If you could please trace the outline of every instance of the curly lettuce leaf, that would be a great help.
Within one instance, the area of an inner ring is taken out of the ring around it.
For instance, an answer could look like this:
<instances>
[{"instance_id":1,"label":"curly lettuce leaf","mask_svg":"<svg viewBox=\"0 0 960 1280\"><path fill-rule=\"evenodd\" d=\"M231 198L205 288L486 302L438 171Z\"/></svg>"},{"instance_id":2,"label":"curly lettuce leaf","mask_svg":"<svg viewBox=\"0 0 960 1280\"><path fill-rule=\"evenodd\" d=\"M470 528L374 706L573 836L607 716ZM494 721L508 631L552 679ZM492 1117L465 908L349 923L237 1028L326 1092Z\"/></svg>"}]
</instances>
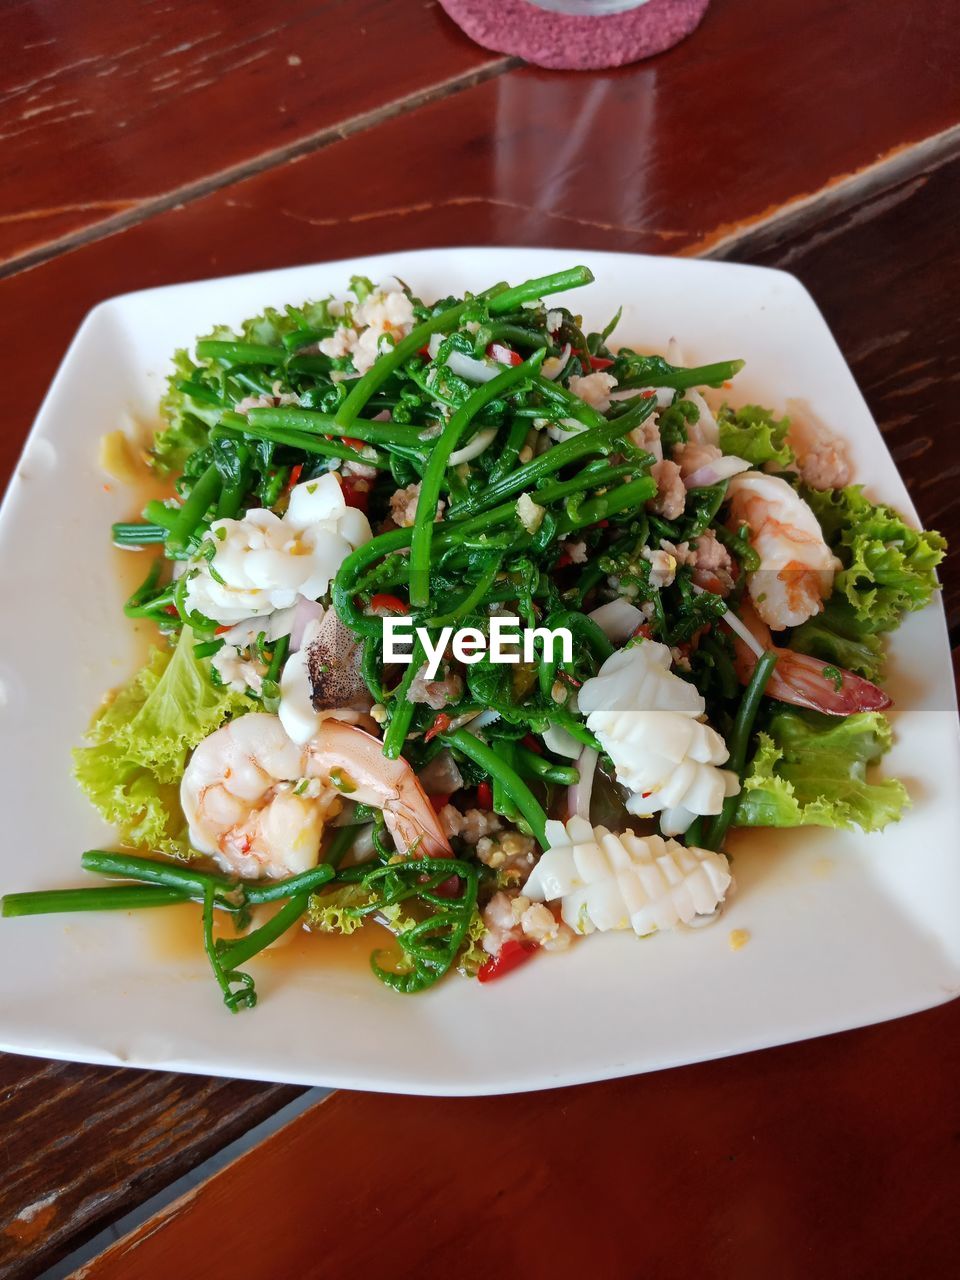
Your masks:
<instances>
[{"instance_id":1,"label":"curly lettuce leaf","mask_svg":"<svg viewBox=\"0 0 960 1280\"><path fill-rule=\"evenodd\" d=\"M939 533L913 529L891 508L873 503L864 496L862 486L854 485L842 489L826 490L803 489L803 495L817 517L827 541L843 565L834 582L834 599L849 605L850 625L857 625L861 635L891 630L898 626L905 613L925 607L938 587L936 568L945 555L946 541Z\"/></svg>"},{"instance_id":2,"label":"curly lettuce leaf","mask_svg":"<svg viewBox=\"0 0 960 1280\"><path fill-rule=\"evenodd\" d=\"M747 405L735 411L724 403L716 416L720 432L719 445L723 453L740 457L757 467L771 462L781 469L786 468L794 459L794 452L786 442L790 423L788 418L776 419L770 410L756 405Z\"/></svg>"},{"instance_id":3,"label":"curly lettuce leaf","mask_svg":"<svg viewBox=\"0 0 960 1280\"><path fill-rule=\"evenodd\" d=\"M164 475L180 472L190 454L209 443L209 429L218 421L222 411L223 369L216 360L194 360L186 349L175 351L166 393L161 401L161 412L168 425L156 433L152 453L152 465ZM343 316L330 314L330 305L333 300L306 302L299 307L288 306L282 311L268 307L262 314L246 319L235 329L224 325L216 326L205 338L229 341L241 341L277 347L292 334L302 334L302 342L307 343L333 331L342 319L349 320L352 303L344 304Z\"/></svg>"},{"instance_id":4,"label":"curly lettuce leaf","mask_svg":"<svg viewBox=\"0 0 960 1280\"><path fill-rule=\"evenodd\" d=\"M268 306L262 314L243 320L236 330L226 326L218 326L206 337L230 341L237 340L270 346L278 345L289 335L307 330L322 330L332 332L342 321L350 319L352 305L349 301L343 304L343 314L332 315L330 308L333 297L318 301L308 301L299 306L288 305L281 311Z\"/></svg>"},{"instance_id":5,"label":"curly lettuce leaf","mask_svg":"<svg viewBox=\"0 0 960 1280\"><path fill-rule=\"evenodd\" d=\"M465 940L457 960L457 970L464 977L475 977L481 966L490 959L490 955L482 947L482 940L487 931L480 909L475 908L468 927Z\"/></svg>"},{"instance_id":6,"label":"curly lettuce leaf","mask_svg":"<svg viewBox=\"0 0 960 1280\"><path fill-rule=\"evenodd\" d=\"M191 395L184 387L200 387L198 379L201 371L185 349L178 349L173 356L174 369L167 379L167 390L160 403L161 414L169 425L156 432L151 451L151 465L163 475L180 473L189 455L208 443L209 429L220 418L221 406L202 399L198 394Z\"/></svg>"},{"instance_id":7,"label":"curly lettuce leaf","mask_svg":"<svg viewBox=\"0 0 960 1280\"><path fill-rule=\"evenodd\" d=\"M74 772L79 785L107 821L118 828L123 839L130 844L179 856L189 856L186 826L179 803L179 785L189 751L227 719L249 709L249 699L211 682L208 661L195 658L192 633L185 628L174 651L153 650L148 663L100 708L87 731L84 745L74 751Z\"/></svg>"},{"instance_id":8,"label":"curly lettuce leaf","mask_svg":"<svg viewBox=\"0 0 960 1280\"><path fill-rule=\"evenodd\" d=\"M867 780L867 769L889 749L892 733L887 719L878 712L859 713L838 721L804 712L782 711L773 715L765 732L758 733L758 748L748 768L735 820L737 826L790 827L813 825L847 830L858 827L867 832L878 830L901 817L910 800L903 784L898 779Z\"/></svg>"},{"instance_id":9,"label":"curly lettuce leaf","mask_svg":"<svg viewBox=\"0 0 960 1280\"><path fill-rule=\"evenodd\" d=\"M822 612L792 631L789 644L791 649L819 658L840 668L844 668L877 683L882 678L885 662L884 646L880 635L864 628L847 602L835 597L827 602Z\"/></svg>"},{"instance_id":10,"label":"curly lettuce leaf","mask_svg":"<svg viewBox=\"0 0 960 1280\"><path fill-rule=\"evenodd\" d=\"M349 935L364 925L364 917L356 911L370 904L371 892L361 884L344 884L333 889L311 895L308 905L308 923L311 930Z\"/></svg>"}]
</instances>

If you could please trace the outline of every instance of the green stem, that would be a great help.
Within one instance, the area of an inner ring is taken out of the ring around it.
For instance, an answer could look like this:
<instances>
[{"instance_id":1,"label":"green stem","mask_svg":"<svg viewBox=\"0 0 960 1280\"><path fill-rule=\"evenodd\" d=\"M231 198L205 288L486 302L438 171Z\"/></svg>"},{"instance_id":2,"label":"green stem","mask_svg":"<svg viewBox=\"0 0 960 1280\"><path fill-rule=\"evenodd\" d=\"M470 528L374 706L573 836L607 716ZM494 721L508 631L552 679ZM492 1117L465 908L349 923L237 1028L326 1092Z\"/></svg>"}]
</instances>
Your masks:
<instances>
[{"instance_id":1,"label":"green stem","mask_svg":"<svg viewBox=\"0 0 960 1280\"><path fill-rule=\"evenodd\" d=\"M384 756L389 759L396 759L401 755L415 710L415 704L409 700L409 690L424 661L425 654L420 639L415 639L412 656L396 688L391 695L392 713L389 725L384 735L382 751Z\"/></svg>"},{"instance_id":2,"label":"green stem","mask_svg":"<svg viewBox=\"0 0 960 1280\"><path fill-rule=\"evenodd\" d=\"M665 369L651 370L648 376L642 373L634 377L627 376L620 380L619 387L623 389L655 386L680 390L703 385L718 387L735 376L744 367L745 361L740 359L702 366L685 368L669 366Z\"/></svg>"},{"instance_id":3,"label":"green stem","mask_svg":"<svg viewBox=\"0 0 960 1280\"><path fill-rule=\"evenodd\" d=\"M482 326L475 335L474 350L476 355L481 358L489 345L495 342L501 342L515 346L525 350L548 349L552 346L549 337L543 333L510 323L504 322Z\"/></svg>"},{"instance_id":4,"label":"green stem","mask_svg":"<svg viewBox=\"0 0 960 1280\"><path fill-rule=\"evenodd\" d=\"M333 605L339 617L355 634L367 637L380 638L382 634L382 618L365 614L357 605L354 598L359 577L368 566L394 552L409 546L412 538L412 529L404 528L379 535L355 550L343 561L336 575L331 591Z\"/></svg>"},{"instance_id":5,"label":"green stem","mask_svg":"<svg viewBox=\"0 0 960 1280\"><path fill-rule=\"evenodd\" d=\"M574 785L579 782L579 772L575 767L559 765L518 744L514 749L514 758L528 774L560 785Z\"/></svg>"},{"instance_id":6,"label":"green stem","mask_svg":"<svg viewBox=\"0 0 960 1280\"><path fill-rule=\"evenodd\" d=\"M609 421L601 420L601 425L586 430L554 446L541 455L489 486L475 497L452 506L448 514L448 521L459 519L483 511L510 496L526 490L535 489L541 481L559 469L592 454L605 454L611 451L616 441L643 421L653 412L656 402L651 398L636 410Z\"/></svg>"},{"instance_id":7,"label":"green stem","mask_svg":"<svg viewBox=\"0 0 960 1280\"><path fill-rule=\"evenodd\" d=\"M598 411L559 383L542 377L536 380L536 388L544 397L560 407L563 411L563 416L573 418L589 427L601 426L606 420Z\"/></svg>"},{"instance_id":8,"label":"green stem","mask_svg":"<svg viewBox=\"0 0 960 1280\"><path fill-rule=\"evenodd\" d=\"M152 499L146 505L143 512L145 519L169 531L173 529L176 524L180 511L180 507L169 507L157 499Z\"/></svg>"},{"instance_id":9,"label":"green stem","mask_svg":"<svg viewBox=\"0 0 960 1280\"><path fill-rule=\"evenodd\" d=\"M167 538L167 528L155 523L132 522L128 523L119 522L112 525L112 539L115 545L123 547L137 547L161 543Z\"/></svg>"},{"instance_id":10,"label":"green stem","mask_svg":"<svg viewBox=\"0 0 960 1280\"><path fill-rule=\"evenodd\" d=\"M119 886L43 891L7 894L2 899L1 916L9 918L45 914L113 910L135 910L173 905L189 901L189 894L174 889L141 885Z\"/></svg>"},{"instance_id":11,"label":"green stem","mask_svg":"<svg viewBox=\"0 0 960 1280\"><path fill-rule=\"evenodd\" d=\"M196 344L196 355L199 360L215 360L233 364L247 364L274 366L283 365L288 355L283 347L277 347L239 341L225 341L208 339L200 341Z\"/></svg>"},{"instance_id":12,"label":"green stem","mask_svg":"<svg viewBox=\"0 0 960 1280\"><path fill-rule=\"evenodd\" d=\"M355 842L359 833L359 826L346 826L334 829L334 833L329 845L321 854L324 863L332 869L336 870Z\"/></svg>"},{"instance_id":13,"label":"green stem","mask_svg":"<svg viewBox=\"0 0 960 1280\"><path fill-rule=\"evenodd\" d=\"M286 635L277 640L274 645L270 663L265 679L276 682L279 680L281 671L288 654L290 645L290 635Z\"/></svg>"},{"instance_id":14,"label":"green stem","mask_svg":"<svg viewBox=\"0 0 960 1280\"><path fill-rule=\"evenodd\" d=\"M280 900L303 893L308 893L320 887L334 877L334 869L327 861L306 871L275 881L246 882L244 886L246 903L250 906Z\"/></svg>"},{"instance_id":15,"label":"green stem","mask_svg":"<svg viewBox=\"0 0 960 1280\"><path fill-rule=\"evenodd\" d=\"M529 280L517 286L502 291L488 303L490 315L500 315L515 309L526 301L536 301L546 296L587 285L593 282L595 278L592 272L585 266L577 266Z\"/></svg>"},{"instance_id":16,"label":"green stem","mask_svg":"<svg viewBox=\"0 0 960 1280\"><path fill-rule=\"evenodd\" d=\"M211 464L196 481L190 494L177 514L177 518L167 539L168 546L173 551L184 551L210 506L215 503L222 487L222 481L216 464Z\"/></svg>"},{"instance_id":17,"label":"green stem","mask_svg":"<svg viewBox=\"0 0 960 1280\"><path fill-rule=\"evenodd\" d=\"M432 451L421 486L411 544L410 565L410 602L415 607L427 606L430 597L429 574L436 509L443 477L451 455L476 414L491 401L501 398L536 372L543 360L543 351L537 351L520 365L507 367L493 379L474 390L461 407L452 414Z\"/></svg>"},{"instance_id":18,"label":"green stem","mask_svg":"<svg viewBox=\"0 0 960 1280\"><path fill-rule=\"evenodd\" d=\"M370 446L362 453L337 441L331 441L303 432L263 426L248 422L244 415L225 413L211 435L212 440L227 435L235 437L240 434L297 449L310 454L327 457L335 457L360 463L385 470L389 465L388 459L381 453Z\"/></svg>"},{"instance_id":19,"label":"green stem","mask_svg":"<svg viewBox=\"0 0 960 1280\"><path fill-rule=\"evenodd\" d=\"M270 945L297 922L306 910L310 894L308 890L296 894L274 915L262 925L248 934L228 944L218 947L218 960L226 970L234 970ZM333 868L326 868L332 873Z\"/></svg>"},{"instance_id":20,"label":"green stem","mask_svg":"<svg viewBox=\"0 0 960 1280\"><path fill-rule=\"evenodd\" d=\"M501 555L494 555L486 563L476 584L448 613L430 619L425 625L439 628L453 623L460 618L470 614L485 597L499 571L502 560Z\"/></svg>"},{"instance_id":21,"label":"green stem","mask_svg":"<svg viewBox=\"0 0 960 1280\"><path fill-rule=\"evenodd\" d=\"M545 832L546 814L528 787L514 770L505 763L499 754L475 735L464 728L439 735L444 742L460 751L478 765L491 777L497 780L523 816L541 847L547 848Z\"/></svg>"},{"instance_id":22,"label":"green stem","mask_svg":"<svg viewBox=\"0 0 960 1280\"><path fill-rule=\"evenodd\" d=\"M202 926L204 949L215 977L222 991L224 1003L230 1011L236 1013L242 1008L251 1008L255 1006L257 998L254 983L250 976L224 967L220 949L214 937L213 926L214 892L212 886L206 885L203 895ZM240 988L234 992L233 983L240 983Z\"/></svg>"},{"instance_id":23,"label":"green stem","mask_svg":"<svg viewBox=\"0 0 960 1280\"><path fill-rule=\"evenodd\" d=\"M745 769L747 749L762 698L777 662L777 655L773 650L765 652L758 661L740 703L734 725L728 740L729 756L728 765L742 781ZM713 818L705 833L702 847L715 850L720 848L736 812L740 798L739 794L725 799L721 813Z\"/></svg>"},{"instance_id":24,"label":"green stem","mask_svg":"<svg viewBox=\"0 0 960 1280\"><path fill-rule=\"evenodd\" d=\"M191 897L201 899L208 886L213 891L217 902L232 908L239 908L243 903L243 888L240 883L184 865L180 865L113 851L89 850L82 854L81 865L85 870L102 875L133 880L174 889Z\"/></svg>"},{"instance_id":25,"label":"green stem","mask_svg":"<svg viewBox=\"0 0 960 1280\"><path fill-rule=\"evenodd\" d=\"M249 425L308 432L312 434L342 436L343 430L333 415L311 410L295 408L252 408L245 414ZM416 446L421 443L419 439L419 429L389 422L376 422L358 418L353 420L348 434L352 438L375 444L396 444Z\"/></svg>"},{"instance_id":26,"label":"green stem","mask_svg":"<svg viewBox=\"0 0 960 1280\"><path fill-rule=\"evenodd\" d=\"M461 316L473 300L465 300L429 318L416 327L390 350L380 355L370 369L355 384L335 415L337 425L344 431L351 427L363 408L385 381L411 357L424 347L433 333L452 330L458 327Z\"/></svg>"},{"instance_id":27,"label":"green stem","mask_svg":"<svg viewBox=\"0 0 960 1280\"><path fill-rule=\"evenodd\" d=\"M557 536L562 537L575 530L585 528L622 511L639 511L647 501L655 495L658 487L652 477L647 476L619 486L602 495L582 504L574 514L566 514L558 521Z\"/></svg>"}]
</instances>

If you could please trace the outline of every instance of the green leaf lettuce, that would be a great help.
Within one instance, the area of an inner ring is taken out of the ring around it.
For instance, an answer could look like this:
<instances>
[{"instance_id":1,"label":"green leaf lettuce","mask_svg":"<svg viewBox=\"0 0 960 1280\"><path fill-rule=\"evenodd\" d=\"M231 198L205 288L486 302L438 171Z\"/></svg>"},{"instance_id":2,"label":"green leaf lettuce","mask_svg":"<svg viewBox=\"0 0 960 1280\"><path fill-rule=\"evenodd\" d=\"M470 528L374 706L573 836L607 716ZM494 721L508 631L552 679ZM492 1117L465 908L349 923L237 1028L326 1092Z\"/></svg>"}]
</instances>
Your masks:
<instances>
[{"instance_id":1,"label":"green leaf lettuce","mask_svg":"<svg viewBox=\"0 0 960 1280\"><path fill-rule=\"evenodd\" d=\"M736 411L723 404L717 415L720 436L719 445L723 453L740 457L757 467L773 462L779 468L785 468L794 460L794 453L786 441L790 423L788 418L776 419L770 410L756 405L747 405Z\"/></svg>"},{"instance_id":2,"label":"green leaf lettuce","mask_svg":"<svg viewBox=\"0 0 960 1280\"><path fill-rule=\"evenodd\" d=\"M107 821L119 828L122 838L130 844L178 856L189 854L184 820L179 801L179 786L189 751L228 718L249 709L249 699L211 682L208 661L195 658L192 632L185 628L174 651L153 650L147 664L100 708L87 731L85 745L74 751L74 772L79 785Z\"/></svg>"},{"instance_id":3,"label":"green leaf lettuce","mask_svg":"<svg viewBox=\"0 0 960 1280\"><path fill-rule=\"evenodd\" d=\"M938 586L935 569L945 555L946 541L939 533L913 529L894 510L865 498L861 485L853 485L842 489L826 490L803 489L803 495L818 519L827 542L842 561L843 568L835 577L834 598L849 605L851 622L855 622L865 634L895 629L905 613L925 606Z\"/></svg>"},{"instance_id":4,"label":"green leaf lettuce","mask_svg":"<svg viewBox=\"0 0 960 1280\"><path fill-rule=\"evenodd\" d=\"M897 779L867 780L867 769L889 749L892 731L886 718L878 712L859 713L839 720L786 709L774 714L765 731L757 735L758 746L745 777L735 820L738 826L793 827L811 825L845 829L878 830L899 819L910 802L904 785Z\"/></svg>"}]
</instances>

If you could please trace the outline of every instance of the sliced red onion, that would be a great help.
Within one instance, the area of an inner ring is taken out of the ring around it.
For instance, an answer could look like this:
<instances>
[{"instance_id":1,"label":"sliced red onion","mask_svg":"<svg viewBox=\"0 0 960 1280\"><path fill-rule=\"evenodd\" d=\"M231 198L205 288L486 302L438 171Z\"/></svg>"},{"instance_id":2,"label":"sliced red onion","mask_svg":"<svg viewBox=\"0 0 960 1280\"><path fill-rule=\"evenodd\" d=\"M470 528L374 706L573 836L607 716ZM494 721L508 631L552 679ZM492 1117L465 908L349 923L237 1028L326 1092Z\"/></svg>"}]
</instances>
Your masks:
<instances>
[{"instance_id":1,"label":"sliced red onion","mask_svg":"<svg viewBox=\"0 0 960 1280\"><path fill-rule=\"evenodd\" d=\"M555 754L570 759L577 759L581 752L581 744L565 729L561 726L551 724L542 734L543 740L548 749Z\"/></svg>"},{"instance_id":2,"label":"sliced red onion","mask_svg":"<svg viewBox=\"0 0 960 1280\"><path fill-rule=\"evenodd\" d=\"M391 415L389 409L383 409L371 419L371 421L380 422L391 422Z\"/></svg>"},{"instance_id":3,"label":"sliced red onion","mask_svg":"<svg viewBox=\"0 0 960 1280\"><path fill-rule=\"evenodd\" d=\"M696 406L699 411L700 416L697 422L688 428L688 435L691 440L699 443L719 445L719 426L708 404L701 394L694 388L688 388L683 398Z\"/></svg>"},{"instance_id":4,"label":"sliced red onion","mask_svg":"<svg viewBox=\"0 0 960 1280\"><path fill-rule=\"evenodd\" d=\"M291 622L290 635L290 652L294 653L298 651L302 644L305 631L311 622L322 619L324 612L323 607L317 602L308 600L302 596L298 596Z\"/></svg>"},{"instance_id":5,"label":"sliced red onion","mask_svg":"<svg viewBox=\"0 0 960 1280\"><path fill-rule=\"evenodd\" d=\"M499 366L492 366L478 359L469 356L462 352L454 350L449 355L446 361L446 366L458 376L470 381L483 383L491 380L503 371Z\"/></svg>"},{"instance_id":6,"label":"sliced red onion","mask_svg":"<svg viewBox=\"0 0 960 1280\"><path fill-rule=\"evenodd\" d=\"M646 617L640 609L623 598L611 601L596 608L588 615L600 628L611 643L622 644L646 621Z\"/></svg>"},{"instance_id":7,"label":"sliced red onion","mask_svg":"<svg viewBox=\"0 0 960 1280\"><path fill-rule=\"evenodd\" d=\"M419 780L429 794L449 795L461 789L464 785L464 780L450 751L444 748L419 772Z\"/></svg>"},{"instance_id":8,"label":"sliced red onion","mask_svg":"<svg viewBox=\"0 0 960 1280\"><path fill-rule=\"evenodd\" d=\"M558 357L547 357L542 367L542 376L549 381L554 381L560 376L570 357L572 350L571 344L567 343Z\"/></svg>"},{"instance_id":9,"label":"sliced red onion","mask_svg":"<svg viewBox=\"0 0 960 1280\"><path fill-rule=\"evenodd\" d=\"M755 653L758 658L762 657L766 651L745 625L732 610L727 607L722 615L722 619L744 642ZM693 591L697 594L703 594L705 589L693 583Z\"/></svg>"},{"instance_id":10,"label":"sliced red onion","mask_svg":"<svg viewBox=\"0 0 960 1280\"><path fill-rule=\"evenodd\" d=\"M447 463L448 467L472 460L484 452L494 440L498 431L498 427L489 427L481 430L463 447L453 452L450 456Z\"/></svg>"},{"instance_id":11,"label":"sliced red onion","mask_svg":"<svg viewBox=\"0 0 960 1280\"><path fill-rule=\"evenodd\" d=\"M686 489L709 486L720 482L750 468L751 464L741 458L731 455L727 455L713 461L698 469L686 477L683 482Z\"/></svg>"},{"instance_id":12,"label":"sliced red onion","mask_svg":"<svg viewBox=\"0 0 960 1280\"><path fill-rule=\"evenodd\" d=\"M582 817L589 823L591 799L596 768L599 756L595 749L584 746L577 760L577 766L580 776L579 782L569 788L567 797L569 817Z\"/></svg>"}]
</instances>

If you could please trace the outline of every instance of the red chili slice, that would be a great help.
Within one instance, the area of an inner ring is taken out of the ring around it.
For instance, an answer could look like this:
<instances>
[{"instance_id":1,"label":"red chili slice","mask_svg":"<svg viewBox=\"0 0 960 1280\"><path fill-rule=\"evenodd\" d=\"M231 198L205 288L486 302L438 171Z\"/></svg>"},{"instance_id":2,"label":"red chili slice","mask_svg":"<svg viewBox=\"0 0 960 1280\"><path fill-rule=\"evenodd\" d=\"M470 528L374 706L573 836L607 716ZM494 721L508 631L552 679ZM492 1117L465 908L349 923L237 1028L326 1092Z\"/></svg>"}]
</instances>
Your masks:
<instances>
[{"instance_id":1,"label":"red chili slice","mask_svg":"<svg viewBox=\"0 0 960 1280\"><path fill-rule=\"evenodd\" d=\"M371 597L370 605L375 610L382 609L390 612L404 615L409 613L409 606L399 598L394 595L383 593L378 593Z\"/></svg>"},{"instance_id":2,"label":"red chili slice","mask_svg":"<svg viewBox=\"0 0 960 1280\"><path fill-rule=\"evenodd\" d=\"M344 501L346 505L366 512L370 497L369 481L360 477L345 476L341 480Z\"/></svg>"},{"instance_id":3,"label":"red chili slice","mask_svg":"<svg viewBox=\"0 0 960 1280\"><path fill-rule=\"evenodd\" d=\"M492 788L489 782L483 781L478 784L477 789L477 804L478 808L488 811L492 809Z\"/></svg>"},{"instance_id":4,"label":"red chili slice","mask_svg":"<svg viewBox=\"0 0 960 1280\"><path fill-rule=\"evenodd\" d=\"M606 370L614 364L613 359L594 356L588 354L587 358L592 370L597 371Z\"/></svg>"},{"instance_id":5,"label":"red chili slice","mask_svg":"<svg viewBox=\"0 0 960 1280\"><path fill-rule=\"evenodd\" d=\"M450 716L445 713L440 713L435 719L432 725L426 732L424 736L424 741L428 742L448 728L450 724Z\"/></svg>"},{"instance_id":6,"label":"red chili slice","mask_svg":"<svg viewBox=\"0 0 960 1280\"><path fill-rule=\"evenodd\" d=\"M522 364L522 358L519 354L503 344L494 342L488 345L486 353L489 357L504 365L515 366Z\"/></svg>"},{"instance_id":7,"label":"red chili slice","mask_svg":"<svg viewBox=\"0 0 960 1280\"><path fill-rule=\"evenodd\" d=\"M510 939L505 942L498 953L480 967L477 974L478 980L483 983L489 982L505 975L527 961L538 948L535 943Z\"/></svg>"},{"instance_id":8,"label":"red chili slice","mask_svg":"<svg viewBox=\"0 0 960 1280\"><path fill-rule=\"evenodd\" d=\"M428 796L429 802L436 813L439 813L450 801L450 794L439 793Z\"/></svg>"}]
</instances>

